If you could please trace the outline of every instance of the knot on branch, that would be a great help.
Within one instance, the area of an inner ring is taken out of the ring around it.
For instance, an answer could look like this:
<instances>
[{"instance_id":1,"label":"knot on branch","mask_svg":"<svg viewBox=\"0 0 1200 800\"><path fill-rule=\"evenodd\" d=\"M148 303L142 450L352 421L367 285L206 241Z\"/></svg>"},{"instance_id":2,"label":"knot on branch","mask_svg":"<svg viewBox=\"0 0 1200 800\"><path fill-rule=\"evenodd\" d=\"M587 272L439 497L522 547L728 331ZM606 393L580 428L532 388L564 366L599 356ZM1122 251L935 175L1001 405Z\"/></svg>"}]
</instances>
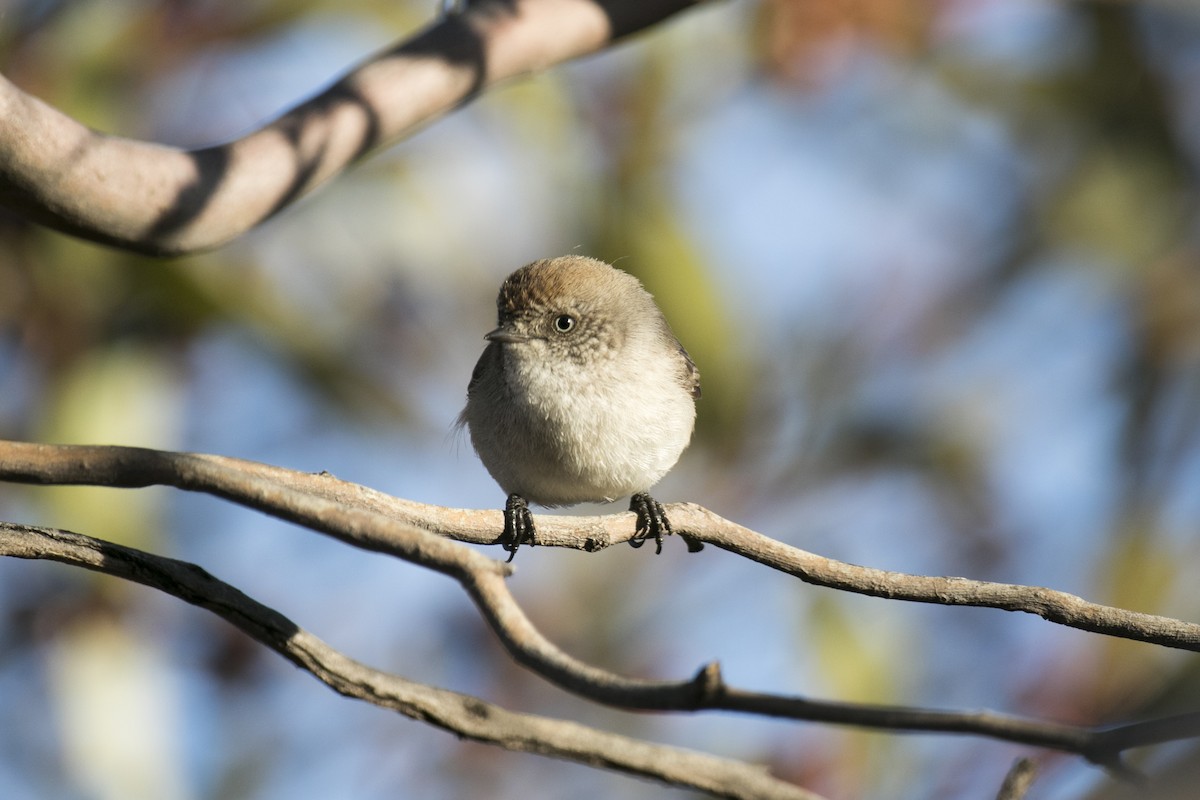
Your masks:
<instances>
[{"instance_id":1,"label":"knot on branch","mask_svg":"<svg viewBox=\"0 0 1200 800\"><path fill-rule=\"evenodd\" d=\"M692 679L691 684L695 693L695 700L698 706L715 703L725 696L726 689L721 672L719 662L713 661L703 666Z\"/></svg>"}]
</instances>

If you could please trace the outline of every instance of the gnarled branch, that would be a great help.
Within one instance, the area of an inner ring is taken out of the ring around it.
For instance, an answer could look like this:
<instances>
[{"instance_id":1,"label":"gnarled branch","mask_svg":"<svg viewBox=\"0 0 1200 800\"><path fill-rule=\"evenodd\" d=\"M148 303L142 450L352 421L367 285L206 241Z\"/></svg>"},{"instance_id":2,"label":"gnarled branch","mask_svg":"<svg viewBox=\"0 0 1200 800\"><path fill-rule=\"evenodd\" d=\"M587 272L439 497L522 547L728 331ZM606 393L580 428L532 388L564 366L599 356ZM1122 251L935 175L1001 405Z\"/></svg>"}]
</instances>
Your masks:
<instances>
[{"instance_id":1,"label":"gnarled branch","mask_svg":"<svg viewBox=\"0 0 1200 800\"><path fill-rule=\"evenodd\" d=\"M0 441L0 479L49 484L81 484L134 487L158 484L213 494L319 531L359 547L388 553L451 576L465 588L513 658L557 685L592 700L628 709L667 711L729 710L762 715L881 729L971 734L1075 753L1116 769L1120 754L1128 748L1200 735L1200 714L1187 714L1110 729L1090 729L986 712L960 712L816 701L799 697L749 692L725 685L715 664L704 667L689 681L649 681L620 676L579 661L549 642L525 615L503 582L510 568L460 544L423 528L415 514L420 507L323 474L314 475L223 457L123 447L48 445ZM1021 610L1042 608L1052 590L886 572L829 560L779 544L689 504L671 510L696 513L704 524L677 523L687 534L734 552L762 547L760 540L771 543L766 552L745 553L765 564L786 564L785 556L799 559L807 568L785 570L811 581L813 568L819 568L828 585L880 596L947 603L940 591L922 595L931 581L966 587L964 594L954 596L960 605L988 605L976 599L998 586L1016 597L1026 592L1032 599ZM1195 625L1155 616L1151 627L1143 629L1143 615L1086 603L1092 611L1120 620L1128 637L1195 649ZM575 534L574 544L592 549L629 538L634 528L629 514L582 521L586 534ZM441 510L431 515L433 529L453 518L475 517L475 526L460 529L461 539L480 540L481 519L494 524L485 541L496 542L500 513ZM543 518L557 526L570 525L572 518ZM624 533L607 533L614 523L625 527Z\"/></svg>"},{"instance_id":2,"label":"gnarled branch","mask_svg":"<svg viewBox=\"0 0 1200 800\"><path fill-rule=\"evenodd\" d=\"M396 141L469 100L496 83L602 49L616 39L656 23L696 0L474 0L465 12L442 19L355 68L329 88L261 128L224 145L188 150L97 133L23 91L0 75L0 205L59 230L126 249L158 255L178 255L216 247L244 233L374 149Z\"/></svg>"}]
</instances>

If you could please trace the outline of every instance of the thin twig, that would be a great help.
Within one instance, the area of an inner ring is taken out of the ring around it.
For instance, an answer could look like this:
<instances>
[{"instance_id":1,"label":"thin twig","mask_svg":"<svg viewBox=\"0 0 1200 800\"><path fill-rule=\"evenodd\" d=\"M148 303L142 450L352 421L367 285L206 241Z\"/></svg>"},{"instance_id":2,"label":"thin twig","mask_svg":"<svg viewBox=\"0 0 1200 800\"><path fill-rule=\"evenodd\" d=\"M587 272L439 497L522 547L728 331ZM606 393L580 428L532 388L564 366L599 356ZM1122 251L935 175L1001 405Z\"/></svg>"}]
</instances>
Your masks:
<instances>
[{"instance_id":1,"label":"thin twig","mask_svg":"<svg viewBox=\"0 0 1200 800\"><path fill-rule=\"evenodd\" d=\"M216 614L343 695L381 706L469 739L517 751L529 752L607 769L728 798L778 798L782 800L820 800L816 794L770 776L765 769L746 763L618 735L570 721L513 712L475 697L419 683L368 667L342 654L274 610L258 602L195 565L65 531L0 522L0 555L53 560L130 580L165 592Z\"/></svg>"}]
</instances>

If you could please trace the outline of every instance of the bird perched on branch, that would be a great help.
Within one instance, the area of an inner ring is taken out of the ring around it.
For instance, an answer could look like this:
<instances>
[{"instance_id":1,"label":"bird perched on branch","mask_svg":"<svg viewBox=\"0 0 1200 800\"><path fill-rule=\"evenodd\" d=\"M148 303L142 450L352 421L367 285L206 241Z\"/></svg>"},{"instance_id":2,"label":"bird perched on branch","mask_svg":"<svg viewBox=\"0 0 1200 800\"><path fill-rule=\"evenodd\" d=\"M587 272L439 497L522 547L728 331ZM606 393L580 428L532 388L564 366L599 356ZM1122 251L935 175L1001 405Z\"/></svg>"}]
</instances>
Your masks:
<instances>
[{"instance_id":1,"label":"bird perched on branch","mask_svg":"<svg viewBox=\"0 0 1200 800\"><path fill-rule=\"evenodd\" d=\"M647 493L677 461L691 439L695 417L695 399L700 396L699 372L652 298L634 277L596 259L573 255L537 261L520 268L505 280L498 295L498 327L486 334L487 345L472 374L459 424L468 426L472 444L490 474L507 494L503 543L511 556L522 543L534 544L534 524L526 502L552 507L587 502L607 502L631 494L630 510L637 513L634 547L653 537L660 553L663 536L672 532L662 506Z\"/></svg>"}]
</instances>

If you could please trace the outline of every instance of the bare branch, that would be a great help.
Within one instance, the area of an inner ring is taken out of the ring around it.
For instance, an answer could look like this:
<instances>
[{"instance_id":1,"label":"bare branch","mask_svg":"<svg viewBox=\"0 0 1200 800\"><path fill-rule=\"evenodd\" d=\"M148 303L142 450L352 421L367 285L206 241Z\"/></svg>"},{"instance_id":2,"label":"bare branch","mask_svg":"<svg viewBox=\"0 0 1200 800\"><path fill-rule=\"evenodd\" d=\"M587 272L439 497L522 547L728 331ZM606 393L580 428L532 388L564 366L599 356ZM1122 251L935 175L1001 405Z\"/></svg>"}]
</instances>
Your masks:
<instances>
[{"instance_id":1,"label":"bare branch","mask_svg":"<svg viewBox=\"0 0 1200 800\"><path fill-rule=\"evenodd\" d=\"M374 149L395 142L503 80L537 71L608 46L613 40L661 21L697 0L474 0L465 12L445 18L358 66L333 86L265 126L227 144L192 151L97 133L21 90L0 75L0 205L59 230L134 251L175 256L219 246L250 229Z\"/></svg>"},{"instance_id":2,"label":"bare branch","mask_svg":"<svg viewBox=\"0 0 1200 800\"><path fill-rule=\"evenodd\" d=\"M315 528L303 519L291 515L278 497L257 499L246 491L245 479L254 476L274 486L330 501L336 509L357 509L462 542L496 545L503 526L501 511L450 509L396 498L362 486L338 480L328 473L312 474L226 457L117 447L50 445L0 441L0 480L57 484L80 484L131 487L162 485L209 493ZM1058 590L953 577L923 576L876 569L837 561L785 544L722 518L694 503L669 504L669 516L676 531L819 586L889 599L936 604L984 607L1035 614L1051 622L1086 631L1185 650L1200 651L1200 624L1097 604ZM634 529L632 513L593 517L538 516L538 544L595 551L630 540ZM350 543L407 557L390 548L386 533L380 542L354 541Z\"/></svg>"},{"instance_id":3,"label":"bare branch","mask_svg":"<svg viewBox=\"0 0 1200 800\"><path fill-rule=\"evenodd\" d=\"M724 519L699 506L691 503L670 506L671 520L677 531L743 556L816 585L880 598L937 604L982 607L1033 614L1055 623L1089 632L1200 652L1200 624L1093 603L1068 593L1042 587L974 580L960 577L923 576L869 568L828 559L782 543Z\"/></svg>"},{"instance_id":4,"label":"bare branch","mask_svg":"<svg viewBox=\"0 0 1200 800\"><path fill-rule=\"evenodd\" d=\"M44 484L80 484L133 487L161 484L213 494L310 528L362 548L388 553L455 578L469 594L513 658L557 685L595 701L630 709L666 711L730 710L761 715L878 729L971 734L1071 752L1120 772L1120 752L1137 746L1200 736L1200 714L1193 713L1096 731L989 712L957 712L808 700L800 697L745 692L725 685L716 664L706 665L691 681L671 682L630 679L575 660L542 636L515 601L504 582L510 568L460 544L417 527L421 506L341 481L325 473L311 474L230 458L125 447L48 445L0 441L0 479ZM845 583L877 596L899 596L931 602L947 602L944 598L915 596L906 581L956 581L977 594L980 586L1053 595L1050 590L888 573L831 561L796 550L799 558L812 562ZM688 524L690 534L735 552L765 540L769 552L792 550L687 503L672 510L698 513L713 526L712 530ZM624 514L586 522L587 536L575 536L575 545L595 549L631 535L632 523ZM499 528L499 513L434 509L442 524L449 518L485 517ZM622 534L606 535L615 519L628 529ZM744 531L752 545L745 547L730 532ZM889 589L869 582L878 576L893 585ZM558 525L570 524L571 518L544 518ZM771 564L759 551L748 556ZM1105 613L1130 614L1098 605ZM479 536L470 526L466 538ZM1154 617L1164 623L1189 624Z\"/></svg>"},{"instance_id":5,"label":"bare branch","mask_svg":"<svg viewBox=\"0 0 1200 800\"><path fill-rule=\"evenodd\" d=\"M341 694L381 706L471 740L608 769L729 798L778 798L782 800L820 800L815 794L770 776L765 769L737 761L621 736L573 722L509 711L478 698L418 683L368 667L335 650L276 611L256 601L193 564L151 554L66 531L0 522L0 555L53 560L130 580L159 590L213 612Z\"/></svg>"}]
</instances>

